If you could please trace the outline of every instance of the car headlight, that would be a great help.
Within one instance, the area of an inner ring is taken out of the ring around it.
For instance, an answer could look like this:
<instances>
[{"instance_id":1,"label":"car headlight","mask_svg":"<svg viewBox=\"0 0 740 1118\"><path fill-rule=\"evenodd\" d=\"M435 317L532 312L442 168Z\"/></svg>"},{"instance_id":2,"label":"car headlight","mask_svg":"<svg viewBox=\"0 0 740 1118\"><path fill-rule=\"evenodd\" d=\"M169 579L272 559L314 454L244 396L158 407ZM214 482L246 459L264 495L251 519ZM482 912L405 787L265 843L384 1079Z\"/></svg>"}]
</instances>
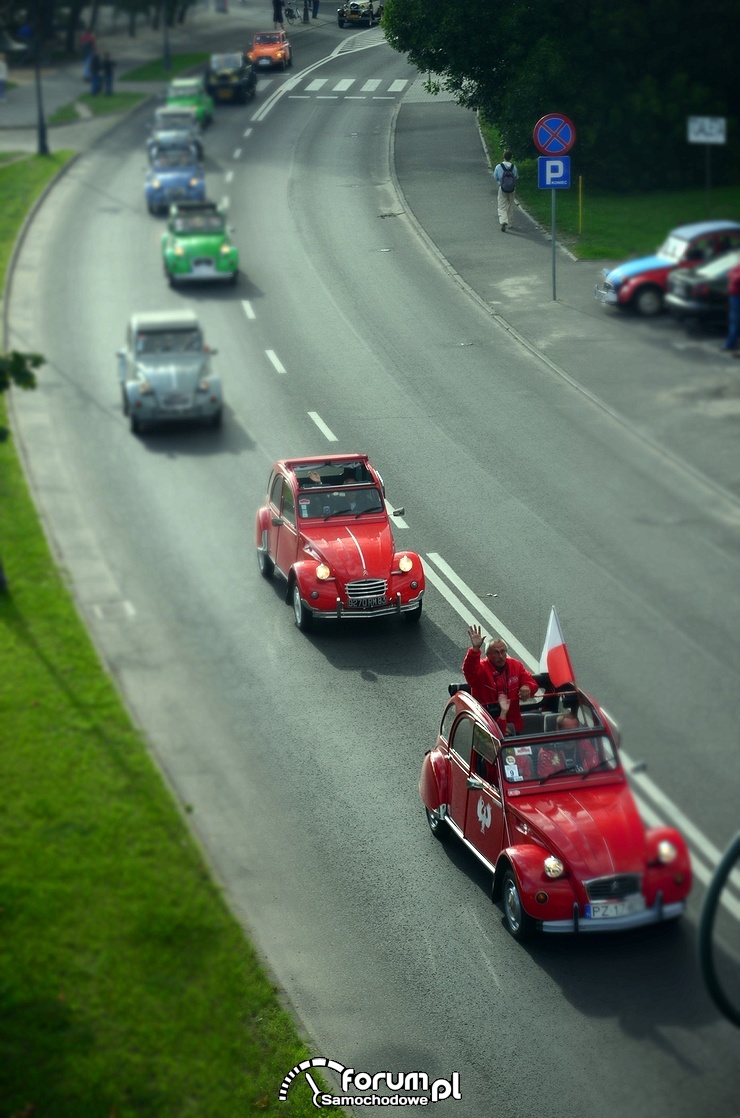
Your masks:
<instances>
[{"instance_id":1,"label":"car headlight","mask_svg":"<svg viewBox=\"0 0 740 1118\"><path fill-rule=\"evenodd\" d=\"M675 860L678 852L674 844L668 840L661 840L658 845L657 853L658 859L662 864L669 864Z\"/></svg>"},{"instance_id":2,"label":"car headlight","mask_svg":"<svg viewBox=\"0 0 740 1118\"><path fill-rule=\"evenodd\" d=\"M223 244L220 249L220 253L225 255L229 254L232 250L232 246L228 244Z\"/></svg>"},{"instance_id":3,"label":"car headlight","mask_svg":"<svg viewBox=\"0 0 740 1118\"><path fill-rule=\"evenodd\" d=\"M173 251L175 255L180 256L184 256L185 252L182 246L176 244Z\"/></svg>"},{"instance_id":4,"label":"car headlight","mask_svg":"<svg viewBox=\"0 0 740 1118\"><path fill-rule=\"evenodd\" d=\"M189 182L190 187L195 187L199 185L201 180L197 177L192 177Z\"/></svg>"},{"instance_id":5,"label":"car headlight","mask_svg":"<svg viewBox=\"0 0 740 1118\"><path fill-rule=\"evenodd\" d=\"M153 188L157 190L161 188L161 183L159 179L155 178L151 180L151 184L150 184Z\"/></svg>"},{"instance_id":6,"label":"car headlight","mask_svg":"<svg viewBox=\"0 0 740 1118\"><path fill-rule=\"evenodd\" d=\"M563 876L565 872L565 868L563 862L559 859L553 856L548 856L544 862L544 871L547 876L553 879Z\"/></svg>"},{"instance_id":7,"label":"car headlight","mask_svg":"<svg viewBox=\"0 0 740 1118\"><path fill-rule=\"evenodd\" d=\"M402 555L399 561L399 567L402 572L406 573L410 571L413 567L413 561L410 556L406 555Z\"/></svg>"},{"instance_id":8,"label":"car headlight","mask_svg":"<svg viewBox=\"0 0 740 1118\"><path fill-rule=\"evenodd\" d=\"M147 381L143 380L139 383L139 394L144 395L153 394L153 390Z\"/></svg>"},{"instance_id":9,"label":"car headlight","mask_svg":"<svg viewBox=\"0 0 740 1118\"><path fill-rule=\"evenodd\" d=\"M211 388L211 384L209 378L204 378L199 382L198 387L198 392L208 392Z\"/></svg>"},{"instance_id":10,"label":"car headlight","mask_svg":"<svg viewBox=\"0 0 740 1118\"><path fill-rule=\"evenodd\" d=\"M316 571L316 576L319 580L324 581L330 578L331 576L330 568L324 563L322 563L317 566Z\"/></svg>"}]
</instances>

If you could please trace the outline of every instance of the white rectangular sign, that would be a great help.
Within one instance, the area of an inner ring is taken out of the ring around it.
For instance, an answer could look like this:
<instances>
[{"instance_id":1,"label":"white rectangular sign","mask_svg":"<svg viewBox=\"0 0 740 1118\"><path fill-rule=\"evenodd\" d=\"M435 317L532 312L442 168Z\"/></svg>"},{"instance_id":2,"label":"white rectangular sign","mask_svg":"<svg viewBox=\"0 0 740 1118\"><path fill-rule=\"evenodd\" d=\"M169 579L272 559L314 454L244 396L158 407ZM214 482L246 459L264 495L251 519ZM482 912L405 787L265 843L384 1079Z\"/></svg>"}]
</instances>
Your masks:
<instances>
[{"instance_id":1,"label":"white rectangular sign","mask_svg":"<svg viewBox=\"0 0 740 1118\"><path fill-rule=\"evenodd\" d=\"M689 116L687 120L688 130L687 128L688 143L726 144L726 117Z\"/></svg>"}]
</instances>

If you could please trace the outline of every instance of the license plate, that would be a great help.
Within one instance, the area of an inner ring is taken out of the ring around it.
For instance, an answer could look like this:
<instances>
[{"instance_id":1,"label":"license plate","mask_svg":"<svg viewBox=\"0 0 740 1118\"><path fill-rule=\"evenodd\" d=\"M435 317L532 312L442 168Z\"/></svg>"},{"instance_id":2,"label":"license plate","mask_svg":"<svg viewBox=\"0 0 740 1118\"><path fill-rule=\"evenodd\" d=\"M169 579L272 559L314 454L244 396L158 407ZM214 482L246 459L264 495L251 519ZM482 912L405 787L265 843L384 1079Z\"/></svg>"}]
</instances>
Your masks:
<instances>
[{"instance_id":1,"label":"license plate","mask_svg":"<svg viewBox=\"0 0 740 1118\"><path fill-rule=\"evenodd\" d=\"M361 599L348 598L348 607L354 609L369 609L381 607L386 604L386 599L381 596L380 597Z\"/></svg>"},{"instance_id":2,"label":"license plate","mask_svg":"<svg viewBox=\"0 0 740 1118\"><path fill-rule=\"evenodd\" d=\"M273 60L268 58L263 58L259 59L259 66L270 66L273 64Z\"/></svg>"},{"instance_id":3,"label":"license plate","mask_svg":"<svg viewBox=\"0 0 740 1118\"><path fill-rule=\"evenodd\" d=\"M224 100L232 99L233 95L233 90L229 89L217 90L217 98Z\"/></svg>"},{"instance_id":4,"label":"license plate","mask_svg":"<svg viewBox=\"0 0 740 1118\"><path fill-rule=\"evenodd\" d=\"M616 902L604 902L589 904L585 906L586 917L594 919L607 919L627 916L644 909L645 905L644 897L639 896Z\"/></svg>"}]
</instances>

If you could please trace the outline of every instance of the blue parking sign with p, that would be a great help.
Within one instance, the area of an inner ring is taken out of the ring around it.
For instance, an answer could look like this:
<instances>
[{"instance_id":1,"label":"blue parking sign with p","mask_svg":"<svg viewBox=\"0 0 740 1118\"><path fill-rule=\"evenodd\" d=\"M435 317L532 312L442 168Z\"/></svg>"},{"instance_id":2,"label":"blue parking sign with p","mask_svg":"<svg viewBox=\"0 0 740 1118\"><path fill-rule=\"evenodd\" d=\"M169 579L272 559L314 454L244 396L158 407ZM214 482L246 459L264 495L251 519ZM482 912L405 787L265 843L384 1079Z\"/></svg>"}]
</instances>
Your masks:
<instances>
[{"instance_id":1,"label":"blue parking sign with p","mask_svg":"<svg viewBox=\"0 0 740 1118\"><path fill-rule=\"evenodd\" d=\"M538 186L542 189L566 189L570 187L570 157L565 155L554 157L541 155L538 159Z\"/></svg>"}]
</instances>

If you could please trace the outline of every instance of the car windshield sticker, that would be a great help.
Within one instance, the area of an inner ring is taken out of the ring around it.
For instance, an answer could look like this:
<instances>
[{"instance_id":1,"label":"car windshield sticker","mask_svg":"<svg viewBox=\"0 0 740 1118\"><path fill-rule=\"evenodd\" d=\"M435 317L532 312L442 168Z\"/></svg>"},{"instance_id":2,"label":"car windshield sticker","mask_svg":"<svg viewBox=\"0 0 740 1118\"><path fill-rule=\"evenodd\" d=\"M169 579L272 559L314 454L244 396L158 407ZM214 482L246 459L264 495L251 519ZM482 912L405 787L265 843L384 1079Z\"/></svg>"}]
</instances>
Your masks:
<instances>
[{"instance_id":1,"label":"car windshield sticker","mask_svg":"<svg viewBox=\"0 0 740 1118\"><path fill-rule=\"evenodd\" d=\"M528 745L524 745L522 746L514 747L513 751L515 755L532 755L532 747Z\"/></svg>"},{"instance_id":2,"label":"car windshield sticker","mask_svg":"<svg viewBox=\"0 0 740 1118\"><path fill-rule=\"evenodd\" d=\"M508 781L522 781L523 777L517 767L515 761L514 763L505 763L505 774Z\"/></svg>"}]
</instances>

